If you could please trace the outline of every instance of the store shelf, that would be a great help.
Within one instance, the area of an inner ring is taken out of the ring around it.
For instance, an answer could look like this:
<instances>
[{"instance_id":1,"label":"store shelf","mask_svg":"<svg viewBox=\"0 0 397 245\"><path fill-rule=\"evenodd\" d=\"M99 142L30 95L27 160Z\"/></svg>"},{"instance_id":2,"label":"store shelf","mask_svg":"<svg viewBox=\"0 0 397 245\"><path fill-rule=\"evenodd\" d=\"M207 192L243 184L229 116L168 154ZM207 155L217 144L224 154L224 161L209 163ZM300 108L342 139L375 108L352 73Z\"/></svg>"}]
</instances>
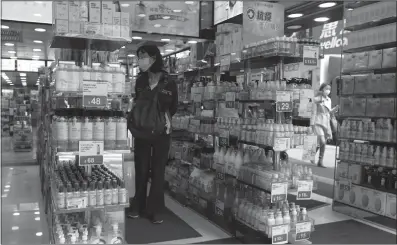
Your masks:
<instances>
[{"instance_id":1,"label":"store shelf","mask_svg":"<svg viewBox=\"0 0 397 245\"><path fill-rule=\"evenodd\" d=\"M371 28L383 25L394 23L397 21L397 19L394 15L394 17L385 18L385 19L374 20L371 22L365 23L358 25L348 26L344 28L345 30L350 31L357 31L369 28Z\"/></svg>"},{"instance_id":2,"label":"store shelf","mask_svg":"<svg viewBox=\"0 0 397 245\"><path fill-rule=\"evenodd\" d=\"M339 96L344 97L375 97L395 97L396 95L396 93L395 92L391 92L389 93L370 93L354 94L342 94Z\"/></svg>"},{"instance_id":3,"label":"store shelf","mask_svg":"<svg viewBox=\"0 0 397 245\"><path fill-rule=\"evenodd\" d=\"M105 150L104 153L104 155L111 154L127 154L131 153L131 150ZM57 152L56 155L59 156L68 156L79 155L79 152L77 151L74 151L70 152Z\"/></svg>"},{"instance_id":4,"label":"store shelf","mask_svg":"<svg viewBox=\"0 0 397 245\"><path fill-rule=\"evenodd\" d=\"M337 159L338 161L351 164L359 165L364 167L366 166L381 167L383 168L392 170L397 169L396 167L384 166L376 165L368 163L359 162L350 160L341 159Z\"/></svg>"},{"instance_id":5,"label":"store shelf","mask_svg":"<svg viewBox=\"0 0 397 245\"><path fill-rule=\"evenodd\" d=\"M99 36L93 36L74 34L66 34L62 35L56 34L53 38L50 48L74 49L85 50L90 46L92 50L103 51L114 51L120 48L128 43L132 39L118 38L111 38L98 35Z\"/></svg>"},{"instance_id":6,"label":"store shelf","mask_svg":"<svg viewBox=\"0 0 397 245\"><path fill-rule=\"evenodd\" d=\"M396 47L396 42L391 42L387 43L368 46L353 48L343 50L343 53L356 53L368 51L377 50L386 49Z\"/></svg>"},{"instance_id":7,"label":"store shelf","mask_svg":"<svg viewBox=\"0 0 397 245\"><path fill-rule=\"evenodd\" d=\"M236 179L240 184L249 186L253 188L257 189L270 194L272 192L269 190L267 190L261 187L257 186L253 184L251 184L238 178L236 178Z\"/></svg>"},{"instance_id":8,"label":"store shelf","mask_svg":"<svg viewBox=\"0 0 397 245\"><path fill-rule=\"evenodd\" d=\"M389 119L396 119L396 116L355 116L349 115L351 116L345 115L340 115L335 117L338 119L350 119L354 120L367 119L384 119L382 118Z\"/></svg>"},{"instance_id":9,"label":"store shelf","mask_svg":"<svg viewBox=\"0 0 397 245\"><path fill-rule=\"evenodd\" d=\"M363 139L355 138L338 137L338 140L350 140L361 141L368 142L372 144L387 145L393 146L397 146L397 142L390 142L374 140Z\"/></svg>"},{"instance_id":10,"label":"store shelf","mask_svg":"<svg viewBox=\"0 0 397 245\"><path fill-rule=\"evenodd\" d=\"M259 144L252 142L245 141L241 140L238 140L238 143L244 144L248 145L255 146L266 149L273 149L273 146L263 145L264 144Z\"/></svg>"},{"instance_id":11,"label":"store shelf","mask_svg":"<svg viewBox=\"0 0 397 245\"><path fill-rule=\"evenodd\" d=\"M361 70L345 71L342 72L342 75L353 75L370 74L383 74L392 73L396 73L397 69L397 67L388 67L386 68L366 69Z\"/></svg>"},{"instance_id":12,"label":"store shelf","mask_svg":"<svg viewBox=\"0 0 397 245\"><path fill-rule=\"evenodd\" d=\"M104 206L100 206L90 207L78 209L57 209L54 203L54 213L57 214L61 214L72 213L89 211L104 210L108 212L119 211L124 211L126 207L127 209L129 206L128 202L127 204L108 205Z\"/></svg>"},{"instance_id":13,"label":"store shelf","mask_svg":"<svg viewBox=\"0 0 397 245\"><path fill-rule=\"evenodd\" d=\"M380 1L350 1L352 2L345 3L345 8L348 9L355 9L361 7L379 2Z\"/></svg>"},{"instance_id":14,"label":"store shelf","mask_svg":"<svg viewBox=\"0 0 397 245\"><path fill-rule=\"evenodd\" d=\"M271 99L257 100L252 100L248 99L250 100L236 100L237 102L244 103L265 103L267 102L271 103L275 103L275 100Z\"/></svg>"}]
</instances>

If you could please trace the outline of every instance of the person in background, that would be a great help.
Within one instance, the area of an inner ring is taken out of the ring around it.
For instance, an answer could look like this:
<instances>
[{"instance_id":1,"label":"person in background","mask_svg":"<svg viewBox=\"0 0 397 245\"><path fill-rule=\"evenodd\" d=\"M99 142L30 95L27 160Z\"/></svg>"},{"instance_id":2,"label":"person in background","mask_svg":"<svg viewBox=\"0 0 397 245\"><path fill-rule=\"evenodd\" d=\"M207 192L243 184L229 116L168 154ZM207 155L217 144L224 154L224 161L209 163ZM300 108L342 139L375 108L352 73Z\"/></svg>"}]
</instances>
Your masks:
<instances>
[{"instance_id":1,"label":"person in background","mask_svg":"<svg viewBox=\"0 0 397 245\"><path fill-rule=\"evenodd\" d=\"M168 160L168 156L171 142L171 128L172 116L176 113L178 102L178 95L176 83L168 77L168 73L164 70L163 59L157 46L151 45L145 45L138 48L137 52L138 62L140 72L136 81L135 94L135 103L129 115L128 123L128 127L134 139L135 169L135 195L133 199L127 216L130 218L138 218L145 215L150 219L152 223L160 224L164 221L159 216L164 208L164 189L165 167ZM156 130L144 131L148 124L155 125ZM149 196L147 196L147 184L150 176L151 182Z\"/></svg>"},{"instance_id":2,"label":"person in background","mask_svg":"<svg viewBox=\"0 0 397 245\"><path fill-rule=\"evenodd\" d=\"M326 146L327 141L332 139L332 134L333 128L331 124L335 126L334 118L332 115L338 110L338 106L332 108L331 100L329 96L331 92L331 86L327 83L323 83L320 87L317 95L314 99L313 115L312 120L312 125L313 131L318 137L318 144L317 151L320 150L318 163L316 164L320 167L324 167L323 162Z\"/></svg>"}]
</instances>

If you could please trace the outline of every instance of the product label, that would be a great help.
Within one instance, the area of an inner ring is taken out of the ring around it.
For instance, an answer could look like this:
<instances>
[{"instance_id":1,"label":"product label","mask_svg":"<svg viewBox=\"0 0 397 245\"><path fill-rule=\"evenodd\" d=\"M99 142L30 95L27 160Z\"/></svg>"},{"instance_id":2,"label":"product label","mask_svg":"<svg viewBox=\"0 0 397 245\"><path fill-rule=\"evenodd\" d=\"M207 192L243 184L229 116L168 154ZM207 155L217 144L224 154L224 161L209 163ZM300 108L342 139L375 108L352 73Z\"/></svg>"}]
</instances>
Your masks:
<instances>
[{"instance_id":1,"label":"product label","mask_svg":"<svg viewBox=\"0 0 397 245\"><path fill-rule=\"evenodd\" d=\"M69 209L80 209L86 207L86 203L85 205L84 200L83 198L68 198L66 201L66 208Z\"/></svg>"},{"instance_id":2,"label":"product label","mask_svg":"<svg viewBox=\"0 0 397 245\"><path fill-rule=\"evenodd\" d=\"M285 201L287 198L288 183L272 183L271 188L271 203L276 203L280 201Z\"/></svg>"},{"instance_id":3,"label":"product label","mask_svg":"<svg viewBox=\"0 0 397 245\"><path fill-rule=\"evenodd\" d=\"M274 145L273 150L277 152L285 151L289 149L290 149L290 142L291 138L284 138L276 137L278 138L274 138Z\"/></svg>"},{"instance_id":4,"label":"product label","mask_svg":"<svg viewBox=\"0 0 397 245\"><path fill-rule=\"evenodd\" d=\"M305 160L315 160L316 151L317 147L317 136L315 135L306 135L304 136L303 145L303 154L302 159Z\"/></svg>"},{"instance_id":5,"label":"product label","mask_svg":"<svg viewBox=\"0 0 397 245\"><path fill-rule=\"evenodd\" d=\"M107 102L108 88L107 82L99 81L88 81L84 80L83 83L83 107L96 108L104 108L107 106Z\"/></svg>"},{"instance_id":6,"label":"product label","mask_svg":"<svg viewBox=\"0 0 397 245\"><path fill-rule=\"evenodd\" d=\"M215 214L219 216L224 216L224 203L221 201L217 199L215 203Z\"/></svg>"},{"instance_id":7,"label":"product label","mask_svg":"<svg viewBox=\"0 0 397 245\"><path fill-rule=\"evenodd\" d=\"M298 188L297 193L297 200L310 200L311 198L313 186L313 181L309 180L298 180L297 183Z\"/></svg>"},{"instance_id":8,"label":"product label","mask_svg":"<svg viewBox=\"0 0 397 245\"><path fill-rule=\"evenodd\" d=\"M288 91L276 91L276 111L279 112L292 112L293 107L292 102L292 92Z\"/></svg>"},{"instance_id":9,"label":"product label","mask_svg":"<svg viewBox=\"0 0 397 245\"><path fill-rule=\"evenodd\" d=\"M96 206L96 191L90 191L89 196L89 206Z\"/></svg>"},{"instance_id":10,"label":"product label","mask_svg":"<svg viewBox=\"0 0 397 245\"><path fill-rule=\"evenodd\" d=\"M288 241L288 232L289 226L288 224L285 224L281 225L276 225L271 227L272 240L272 244L286 244Z\"/></svg>"},{"instance_id":11,"label":"product label","mask_svg":"<svg viewBox=\"0 0 397 245\"><path fill-rule=\"evenodd\" d=\"M81 128L81 140L92 140L93 138L93 123L88 121L83 122Z\"/></svg>"},{"instance_id":12,"label":"product label","mask_svg":"<svg viewBox=\"0 0 397 245\"><path fill-rule=\"evenodd\" d=\"M300 223L296 223L296 241L305 240L306 240L310 238L311 230L311 222L304 222Z\"/></svg>"},{"instance_id":13,"label":"product label","mask_svg":"<svg viewBox=\"0 0 397 245\"><path fill-rule=\"evenodd\" d=\"M97 201L97 206L103 206L104 204L104 194L102 189L101 191L98 191L97 194L96 198L97 196L96 203Z\"/></svg>"},{"instance_id":14,"label":"product label","mask_svg":"<svg viewBox=\"0 0 397 245\"><path fill-rule=\"evenodd\" d=\"M109 140L110 141L112 140L116 140L116 127L117 123L113 120L111 119L109 119L105 121L105 140Z\"/></svg>"},{"instance_id":15,"label":"product label","mask_svg":"<svg viewBox=\"0 0 397 245\"><path fill-rule=\"evenodd\" d=\"M105 125L103 121L95 120L93 124L93 140L99 141L103 141L104 139L104 131Z\"/></svg>"},{"instance_id":16,"label":"product label","mask_svg":"<svg viewBox=\"0 0 397 245\"><path fill-rule=\"evenodd\" d=\"M303 62L305 66L317 66L318 62L319 52L319 47L317 46L304 46L303 49Z\"/></svg>"},{"instance_id":17,"label":"product label","mask_svg":"<svg viewBox=\"0 0 397 245\"><path fill-rule=\"evenodd\" d=\"M112 203L112 191L107 189L107 190L104 191L104 204L107 205L111 205Z\"/></svg>"},{"instance_id":18,"label":"product label","mask_svg":"<svg viewBox=\"0 0 397 245\"><path fill-rule=\"evenodd\" d=\"M78 121L74 119L73 120L69 122L69 132L68 130L69 136L69 140L72 141L79 141L81 137L81 122Z\"/></svg>"},{"instance_id":19,"label":"product label","mask_svg":"<svg viewBox=\"0 0 397 245\"><path fill-rule=\"evenodd\" d=\"M118 193L118 189L116 188L117 189L113 189L112 192L112 204L118 204L119 202Z\"/></svg>"},{"instance_id":20,"label":"product label","mask_svg":"<svg viewBox=\"0 0 397 245\"><path fill-rule=\"evenodd\" d=\"M103 157L104 145L103 141L79 141L79 166L92 165L102 165L103 163Z\"/></svg>"}]
</instances>

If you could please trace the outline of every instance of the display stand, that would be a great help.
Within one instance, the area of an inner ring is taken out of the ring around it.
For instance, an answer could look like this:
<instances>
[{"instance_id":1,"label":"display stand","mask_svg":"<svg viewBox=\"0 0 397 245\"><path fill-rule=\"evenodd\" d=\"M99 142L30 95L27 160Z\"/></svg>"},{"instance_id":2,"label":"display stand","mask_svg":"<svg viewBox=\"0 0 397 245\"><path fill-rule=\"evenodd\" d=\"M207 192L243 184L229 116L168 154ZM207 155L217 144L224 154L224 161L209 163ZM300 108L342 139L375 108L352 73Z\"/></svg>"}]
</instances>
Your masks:
<instances>
[{"instance_id":1,"label":"display stand","mask_svg":"<svg viewBox=\"0 0 397 245\"><path fill-rule=\"evenodd\" d=\"M124 89L125 85L125 73L120 69L113 69L106 66L106 62L102 62L102 67L92 67L92 51L112 51L122 47L128 40L85 35L80 36L56 33L51 47L61 49L65 54L70 48L74 52L84 52L83 67L80 60L63 62L61 56L51 65L50 69L45 68L40 70L40 77L39 96L41 111L39 129L38 160L41 166L40 174L51 243L55 244L64 243L112 244L124 243L125 216L124 211L129 205L129 198L125 181L126 174L124 170L125 154L131 153L127 138L127 126L124 112L121 109L121 97L130 96Z\"/></svg>"},{"instance_id":2,"label":"display stand","mask_svg":"<svg viewBox=\"0 0 397 245\"><path fill-rule=\"evenodd\" d=\"M396 229L396 195L397 191L396 138L396 21L396 2L376 2L365 1L357 3L345 2L345 15L346 21L345 28L348 32L349 45L343 48L343 56L342 72L339 84L341 85L340 92L340 117L342 124L339 131L340 149L335 172L335 179L333 209L338 212L379 225L394 233Z\"/></svg>"}]
</instances>

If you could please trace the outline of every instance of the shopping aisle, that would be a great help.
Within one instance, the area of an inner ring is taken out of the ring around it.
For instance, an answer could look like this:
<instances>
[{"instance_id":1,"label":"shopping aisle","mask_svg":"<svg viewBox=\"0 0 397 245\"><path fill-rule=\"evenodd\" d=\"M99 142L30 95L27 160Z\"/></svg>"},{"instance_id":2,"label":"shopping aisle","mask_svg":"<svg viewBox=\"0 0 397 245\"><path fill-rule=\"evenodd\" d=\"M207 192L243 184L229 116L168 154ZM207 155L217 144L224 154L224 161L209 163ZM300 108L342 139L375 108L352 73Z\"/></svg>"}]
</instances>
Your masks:
<instances>
[{"instance_id":1,"label":"shopping aisle","mask_svg":"<svg viewBox=\"0 0 397 245\"><path fill-rule=\"evenodd\" d=\"M13 148L12 139L10 136L1 138L1 152L2 156L1 163L2 166L19 166L36 165L37 163L36 159L37 139L37 128L33 127L33 134L32 132L33 138L33 149L29 151L27 151L15 152Z\"/></svg>"}]
</instances>

